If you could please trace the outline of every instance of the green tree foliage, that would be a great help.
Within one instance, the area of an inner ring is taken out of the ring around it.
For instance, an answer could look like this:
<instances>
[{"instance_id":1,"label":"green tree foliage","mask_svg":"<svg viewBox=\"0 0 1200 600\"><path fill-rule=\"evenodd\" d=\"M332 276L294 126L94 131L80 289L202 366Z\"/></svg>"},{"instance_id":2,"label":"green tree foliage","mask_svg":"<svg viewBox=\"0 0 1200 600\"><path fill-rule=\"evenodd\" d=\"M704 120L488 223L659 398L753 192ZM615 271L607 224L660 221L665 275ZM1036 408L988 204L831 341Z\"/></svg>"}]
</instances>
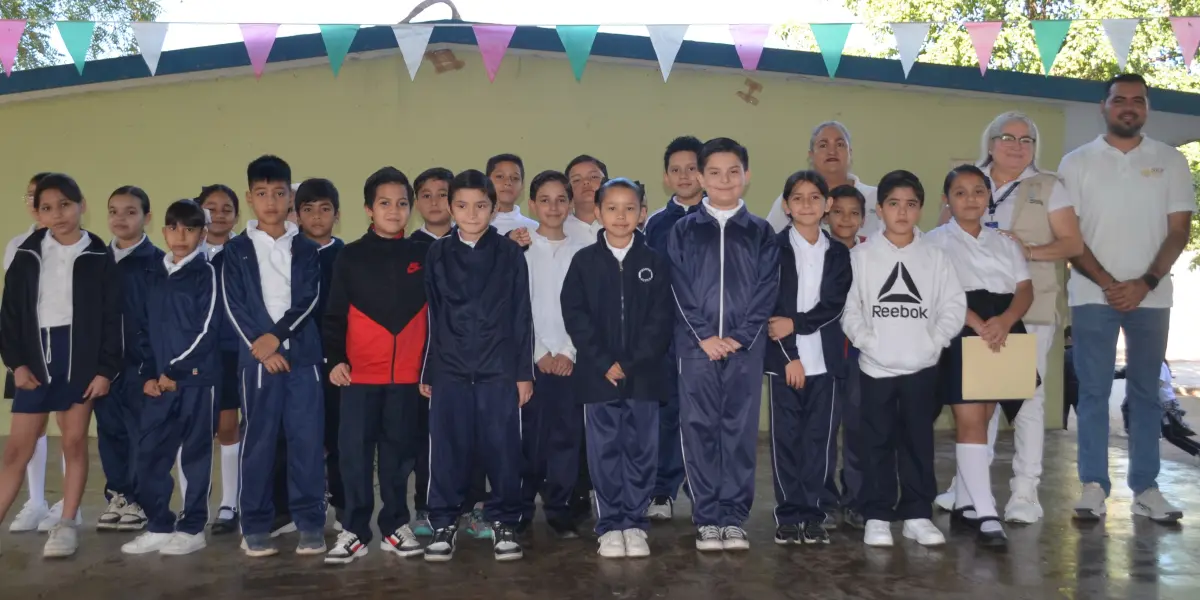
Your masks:
<instances>
[{"instance_id":1,"label":"green tree foliage","mask_svg":"<svg viewBox=\"0 0 1200 600\"><path fill-rule=\"evenodd\" d=\"M161 9L159 0L0 0L0 19L26 19L28 23L17 52L16 69L28 69L62 63L65 59L52 45L54 22L60 20L88 20L97 22L95 37L88 55L88 60L100 57L137 53L136 42L128 23L134 21L154 21Z\"/></svg>"}]
</instances>

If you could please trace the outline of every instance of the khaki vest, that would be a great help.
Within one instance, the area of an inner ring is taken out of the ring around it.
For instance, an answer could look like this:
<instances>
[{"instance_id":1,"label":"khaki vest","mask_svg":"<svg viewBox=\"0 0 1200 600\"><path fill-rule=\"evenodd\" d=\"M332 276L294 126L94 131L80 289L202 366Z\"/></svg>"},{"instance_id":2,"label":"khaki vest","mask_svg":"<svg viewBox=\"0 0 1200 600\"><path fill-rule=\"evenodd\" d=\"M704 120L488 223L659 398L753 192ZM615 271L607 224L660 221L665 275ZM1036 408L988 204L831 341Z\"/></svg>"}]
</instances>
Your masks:
<instances>
[{"instance_id":1,"label":"khaki vest","mask_svg":"<svg viewBox=\"0 0 1200 600\"><path fill-rule=\"evenodd\" d=\"M1058 180L1054 174L1041 173L1020 182L1013 211L1011 229L1025 244L1042 245L1053 242L1055 238L1050 226L1048 206L1051 193ZM1058 320L1059 299L1063 284L1059 267L1061 261L1029 261L1028 266L1034 291L1034 302L1021 321L1028 324L1049 325Z\"/></svg>"}]
</instances>

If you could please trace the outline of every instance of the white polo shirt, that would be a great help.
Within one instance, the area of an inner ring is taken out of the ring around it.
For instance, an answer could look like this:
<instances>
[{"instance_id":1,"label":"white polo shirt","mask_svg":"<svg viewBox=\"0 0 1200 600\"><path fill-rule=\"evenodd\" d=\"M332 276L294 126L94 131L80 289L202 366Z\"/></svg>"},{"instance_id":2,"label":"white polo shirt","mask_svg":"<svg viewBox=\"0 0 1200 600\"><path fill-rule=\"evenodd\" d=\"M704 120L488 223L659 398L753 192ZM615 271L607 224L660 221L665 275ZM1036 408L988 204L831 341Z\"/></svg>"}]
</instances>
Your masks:
<instances>
[{"instance_id":1,"label":"white polo shirt","mask_svg":"<svg viewBox=\"0 0 1200 600\"><path fill-rule=\"evenodd\" d=\"M491 225L494 226L501 235L506 235L513 230L524 227L531 231L535 230L539 226L538 222L522 214L519 206L514 205L513 210L509 212L496 212L493 217Z\"/></svg>"},{"instance_id":2,"label":"white polo shirt","mask_svg":"<svg viewBox=\"0 0 1200 600\"><path fill-rule=\"evenodd\" d=\"M847 177L852 184L865 197L865 209L863 217L863 224L858 232L859 236L869 236L883 230L883 224L876 211L878 205L877 188L863 183L857 176L851 174ZM783 199L782 195L776 198L766 218L768 222L776 232L781 232L791 224L791 220L782 207Z\"/></svg>"},{"instance_id":3,"label":"white polo shirt","mask_svg":"<svg viewBox=\"0 0 1200 600\"><path fill-rule=\"evenodd\" d=\"M955 220L950 221L924 235L927 241L941 248L952 264L960 284L965 291L983 290L998 294L1014 294L1018 284L1031 279L1025 257L1020 246L1014 241L995 230L984 226L977 238L962 229Z\"/></svg>"},{"instance_id":4,"label":"white polo shirt","mask_svg":"<svg viewBox=\"0 0 1200 600\"><path fill-rule=\"evenodd\" d=\"M796 257L797 281L796 312L807 312L813 309L819 302L825 255L829 247L829 241L824 234L819 235L816 244L811 244L792 226L789 230L789 241ZM796 335L797 354L807 376L814 376L826 373L827 369L824 358L820 331L805 335Z\"/></svg>"},{"instance_id":5,"label":"white polo shirt","mask_svg":"<svg viewBox=\"0 0 1200 600\"><path fill-rule=\"evenodd\" d=\"M90 243L90 235L84 230L80 239L70 246L61 244L48 232L41 242L41 271L39 279L38 308L38 323L41 328L48 328L71 325L73 321L73 267L75 261Z\"/></svg>"},{"instance_id":6,"label":"white polo shirt","mask_svg":"<svg viewBox=\"0 0 1200 600\"><path fill-rule=\"evenodd\" d=\"M565 234L569 237L579 240L588 245L596 242L599 231L603 228L601 222L597 219L590 223L585 222L575 216L573 210L568 215L563 225Z\"/></svg>"},{"instance_id":7,"label":"white polo shirt","mask_svg":"<svg viewBox=\"0 0 1200 600\"><path fill-rule=\"evenodd\" d=\"M984 221L995 221L999 229L1009 230L1012 226L1012 220L1019 193L1019 187L1023 181L1041 173L1032 166L1026 168L1017 179L997 188L992 173L992 164L982 169L991 181L993 198L996 203L995 212L989 215L985 214ZM1047 207L1048 214L1066 208L1073 208L1071 200L1061 180L1053 186Z\"/></svg>"},{"instance_id":8,"label":"white polo shirt","mask_svg":"<svg viewBox=\"0 0 1200 600\"><path fill-rule=\"evenodd\" d=\"M291 306L292 300L291 288L292 240L299 232L297 225L288 221L284 222L285 232L280 238L276 239L258 229L258 220L249 220L245 231L253 243L260 272L262 294L265 307L272 320L277 323L281 320Z\"/></svg>"},{"instance_id":9,"label":"white polo shirt","mask_svg":"<svg viewBox=\"0 0 1200 600\"><path fill-rule=\"evenodd\" d=\"M1119 282L1137 279L1147 272L1167 234L1167 214L1192 211L1196 209L1195 191L1189 166L1184 156L1176 148L1144 136L1141 143L1129 153L1123 153L1109 145L1102 135L1064 156L1058 171L1078 216L1084 241L1103 267ZM1069 305L1106 304L1105 297L1099 286L1080 274L1068 278ZM1173 287L1170 277L1164 277L1156 289L1149 292L1140 306L1148 308L1168 308L1172 306Z\"/></svg>"}]
</instances>

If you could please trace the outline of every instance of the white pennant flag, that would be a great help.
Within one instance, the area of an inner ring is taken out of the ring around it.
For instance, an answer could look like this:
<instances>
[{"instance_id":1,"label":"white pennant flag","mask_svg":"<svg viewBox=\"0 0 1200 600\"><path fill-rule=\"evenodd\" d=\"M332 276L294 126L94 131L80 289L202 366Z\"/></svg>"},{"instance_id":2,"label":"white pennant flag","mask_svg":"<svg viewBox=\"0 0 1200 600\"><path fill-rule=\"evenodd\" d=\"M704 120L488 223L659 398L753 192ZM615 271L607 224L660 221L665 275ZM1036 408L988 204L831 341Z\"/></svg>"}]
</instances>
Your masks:
<instances>
[{"instance_id":1,"label":"white pennant flag","mask_svg":"<svg viewBox=\"0 0 1200 600\"><path fill-rule=\"evenodd\" d=\"M647 25L646 28L658 58L664 81L666 83L684 38L688 29L688 25Z\"/></svg>"},{"instance_id":2,"label":"white pennant flag","mask_svg":"<svg viewBox=\"0 0 1200 600\"><path fill-rule=\"evenodd\" d=\"M406 24L393 26L393 30L396 40L405 62L410 76L410 80L415 80L415 76L421 64L434 28L432 25L410 25Z\"/></svg>"},{"instance_id":3,"label":"white pennant flag","mask_svg":"<svg viewBox=\"0 0 1200 600\"><path fill-rule=\"evenodd\" d=\"M1117 58L1119 70L1125 70L1133 38L1140 19L1106 19L1102 21L1103 27Z\"/></svg>"},{"instance_id":4,"label":"white pennant flag","mask_svg":"<svg viewBox=\"0 0 1200 600\"><path fill-rule=\"evenodd\" d=\"M931 27L931 23L891 23L897 44L897 48L906 80L909 75L910 71L922 49L924 43Z\"/></svg>"},{"instance_id":5,"label":"white pennant flag","mask_svg":"<svg viewBox=\"0 0 1200 600\"><path fill-rule=\"evenodd\" d=\"M156 72L164 43L170 24L165 22L135 22L131 24L140 51L153 77Z\"/></svg>"}]
</instances>

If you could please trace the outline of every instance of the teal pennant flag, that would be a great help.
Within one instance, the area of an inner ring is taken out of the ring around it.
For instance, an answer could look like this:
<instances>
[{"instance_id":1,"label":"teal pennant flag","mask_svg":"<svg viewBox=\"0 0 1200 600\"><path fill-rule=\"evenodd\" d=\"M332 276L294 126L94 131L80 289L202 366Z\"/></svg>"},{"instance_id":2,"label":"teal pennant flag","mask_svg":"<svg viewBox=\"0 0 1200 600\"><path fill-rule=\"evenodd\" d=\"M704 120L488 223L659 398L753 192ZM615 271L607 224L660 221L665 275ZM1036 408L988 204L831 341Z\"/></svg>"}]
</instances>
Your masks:
<instances>
[{"instance_id":1,"label":"teal pennant flag","mask_svg":"<svg viewBox=\"0 0 1200 600\"><path fill-rule=\"evenodd\" d=\"M57 21L56 25L64 44L73 60L79 74L83 75L87 54L92 44L95 27L95 23L91 21Z\"/></svg>"},{"instance_id":2,"label":"teal pennant flag","mask_svg":"<svg viewBox=\"0 0 1200 600\"><path fill-rule=\"evenodd\" d=\"M581 80L586 64L592 50L593 44L599 28L598 26L579 25L559 26L555 27L566 52L577 82Z\"/></svg>"},{"instance_id":3,"label":"teal pennant flag","mask_svg":"<svg viewBox=\"0 0 1200 600\"><path fill-rule=\"evenodd\" d=\"M822 24L809 24L818 45L826 66L829 77L833 79L840 62L848 36L853 24L849 23L826 23Z\"/></svg>"}]
</instances>

